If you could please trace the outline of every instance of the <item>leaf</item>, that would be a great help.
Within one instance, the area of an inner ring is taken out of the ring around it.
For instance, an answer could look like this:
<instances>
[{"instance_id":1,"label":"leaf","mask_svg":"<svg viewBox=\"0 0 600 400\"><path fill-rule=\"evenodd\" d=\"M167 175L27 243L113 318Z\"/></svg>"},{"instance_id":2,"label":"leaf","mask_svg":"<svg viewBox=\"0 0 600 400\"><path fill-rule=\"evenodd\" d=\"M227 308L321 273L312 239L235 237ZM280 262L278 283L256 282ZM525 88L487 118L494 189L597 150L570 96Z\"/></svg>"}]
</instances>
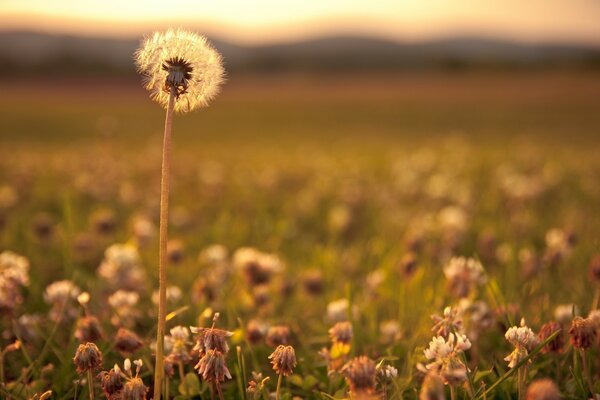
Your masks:
<instances>
[{"instance_id":1,"label":"leaf","mask_svg":"<svg viewBox=\"0 0 600 400\"><path fill-rule=\"evenodd\" d=\"M178 387L179 393L185 396L190 397L201 394L200 387L200 383L197 374L193 373L189 373L185 375L184 380Z\"/></svg>"}]
</instances>

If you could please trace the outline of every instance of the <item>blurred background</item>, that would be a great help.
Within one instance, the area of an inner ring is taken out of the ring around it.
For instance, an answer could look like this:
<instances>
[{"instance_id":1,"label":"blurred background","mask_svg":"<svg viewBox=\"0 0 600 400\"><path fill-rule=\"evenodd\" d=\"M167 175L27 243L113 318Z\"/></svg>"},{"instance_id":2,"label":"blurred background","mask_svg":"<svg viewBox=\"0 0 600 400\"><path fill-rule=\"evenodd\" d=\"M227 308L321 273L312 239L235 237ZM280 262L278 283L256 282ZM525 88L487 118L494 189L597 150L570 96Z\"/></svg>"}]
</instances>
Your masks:
<instances>
[{"instance_id":1,"label":"blurred background","mask_svg":"<svg viewBox=\"0 0 600 400\"><path fill-rule=\"evenodd\" d=\"M10 143L63 143L65 138L80 140L116 138L138 140L161 134L162 113L148 98L133 67L132 55L144 35L168 27L184 27L206 34L224 57L228 78L222 94L209 109L177 120L183 126L176 134L229 146L225 141L249 138L267 145L313 141L319 146L331 145L330 139L376 142L381 137L420 141L453 134L479 140L534 137L540 133L546 142L554 138L588 142L599 135L600 73L600 3L594 0L475 1L400 1L396 0L327 2L312 0L291 3L271 0L247 1L131 1L3 0L0 4L0 140Z\"/></svg>"}]
</instances>

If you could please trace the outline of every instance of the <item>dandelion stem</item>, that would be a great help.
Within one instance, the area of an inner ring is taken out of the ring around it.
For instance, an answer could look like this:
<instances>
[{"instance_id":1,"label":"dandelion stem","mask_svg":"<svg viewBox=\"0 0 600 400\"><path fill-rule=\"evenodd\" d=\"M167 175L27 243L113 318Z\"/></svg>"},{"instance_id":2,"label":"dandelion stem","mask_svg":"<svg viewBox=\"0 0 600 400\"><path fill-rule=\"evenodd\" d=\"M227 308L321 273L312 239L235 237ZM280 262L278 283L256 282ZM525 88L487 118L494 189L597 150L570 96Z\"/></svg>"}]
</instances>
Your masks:
<instances>
[{"instance_id":1,"label":"dandelion stem","mask_svg":"<svg viewBox=\"0 0 600 400\"><path fill-rule=\"evenodd\" d=\"M87 374L89 376L87 376L89 391L89 396L90 400L94 400L94 390L93 379L92 370L90 369L88 369Z\"/></svg>"},{"instance_id":2,"label":"dandelion stem","mask_svg":"<svg viewBox=\"0 0 600 400\"><path fill-rule=\"evenodd\" d=\"M283 374L279 374L276 390L276 400L279 400L280 398L280 389L282 381Z\"/></svg>"},{"instance_id":3,"label":"dandelion stem","mask_svg":"<svg viewBox=\"0 0 600 400\"><path fill-rule=\"evenodd\" d=\"M164 373L164 338L166 314L166 296L167 276L166 272L167 262L168 207L169 197L170 158L171 146L171 136L176 88L172 86L165 121L163 145L161 177L160 212L159 237L160 246L159 249L159 298L158 311L156 355L154 385L154 393L156 400L160 399L162 381Z\"/></svg>"}]
</instances>

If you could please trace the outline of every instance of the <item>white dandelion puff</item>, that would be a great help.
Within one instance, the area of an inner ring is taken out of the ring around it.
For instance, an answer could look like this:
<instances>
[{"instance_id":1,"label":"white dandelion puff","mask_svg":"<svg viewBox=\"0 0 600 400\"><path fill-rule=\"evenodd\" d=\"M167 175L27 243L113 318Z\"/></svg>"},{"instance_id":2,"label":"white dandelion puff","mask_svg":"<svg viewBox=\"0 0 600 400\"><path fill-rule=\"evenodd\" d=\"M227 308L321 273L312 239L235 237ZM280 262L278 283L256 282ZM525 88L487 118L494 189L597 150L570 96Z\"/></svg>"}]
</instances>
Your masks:
<instances>
[{"instance_id":1,"label":"white dandelion puff","mask_svg":"<svg viewBox=\"0 0 600 400\"><path fill-rule=\"evenodd\" d=\"M188 112L197 108L206 107L213 98L218 94L220 85L223 81L224 71L220 54L212 48L205 37L192 32L179 29L170 29L165 32L156 32L149 37L145 39L135 55L135 61L139 71L144 77L145 88L151 92L151 97L166 109L168 108L170 93L174 90L175 98L174 111L179 112Z\"/></svg>"}]
</instances>

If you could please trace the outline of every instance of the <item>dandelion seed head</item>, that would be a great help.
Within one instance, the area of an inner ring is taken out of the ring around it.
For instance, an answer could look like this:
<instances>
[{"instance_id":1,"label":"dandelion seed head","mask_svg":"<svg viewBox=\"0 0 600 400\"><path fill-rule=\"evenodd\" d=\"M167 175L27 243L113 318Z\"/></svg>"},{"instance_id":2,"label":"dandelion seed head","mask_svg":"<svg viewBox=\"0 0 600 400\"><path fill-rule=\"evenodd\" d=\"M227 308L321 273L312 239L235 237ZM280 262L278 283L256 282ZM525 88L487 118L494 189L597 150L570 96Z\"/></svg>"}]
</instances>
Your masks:
<instances>
[{"instance_id":1,"label":"dandelion seed head","mask_svg":"<svg viewBox=\"0 0 600 400\"><path fill-rule=\"evenodd\" d=\"M167 109L171 90L175 91L176 100L174 106L175 112L188 112L197 108L206 107L219 91L219 87L223 80L224 71L220 54L212 48L205 37L192 32L179 29L170 29L165 32L156 32L145 40L135 54L135 61L139 71L144 77L144 85L156 102Z\"/></svg>"}]
</instances>

